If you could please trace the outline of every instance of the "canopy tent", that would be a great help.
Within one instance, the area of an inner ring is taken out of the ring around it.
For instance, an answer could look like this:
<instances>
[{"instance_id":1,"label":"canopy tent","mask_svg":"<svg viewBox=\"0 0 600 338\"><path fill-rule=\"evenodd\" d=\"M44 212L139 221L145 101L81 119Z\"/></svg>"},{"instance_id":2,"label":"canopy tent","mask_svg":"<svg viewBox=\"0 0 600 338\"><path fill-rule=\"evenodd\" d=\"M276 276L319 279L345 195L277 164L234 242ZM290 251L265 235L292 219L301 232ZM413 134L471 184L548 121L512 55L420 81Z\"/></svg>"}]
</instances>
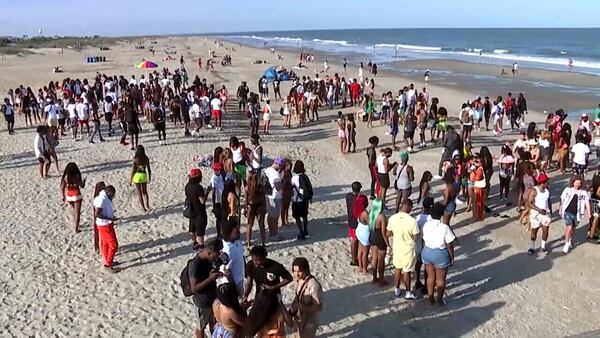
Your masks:
<instances>
[{"instance_id":1,"label":"canopy tent","mask_svg":"<svg viewBox=\"0 0 600 338\"><path fill-rule=\"evenodd\" d=\"M275 66L271 66L264 71L263 76L265 76L268 81L271 81L278 77L277 76L276 68Z\"/></svg>"}]
</instances>

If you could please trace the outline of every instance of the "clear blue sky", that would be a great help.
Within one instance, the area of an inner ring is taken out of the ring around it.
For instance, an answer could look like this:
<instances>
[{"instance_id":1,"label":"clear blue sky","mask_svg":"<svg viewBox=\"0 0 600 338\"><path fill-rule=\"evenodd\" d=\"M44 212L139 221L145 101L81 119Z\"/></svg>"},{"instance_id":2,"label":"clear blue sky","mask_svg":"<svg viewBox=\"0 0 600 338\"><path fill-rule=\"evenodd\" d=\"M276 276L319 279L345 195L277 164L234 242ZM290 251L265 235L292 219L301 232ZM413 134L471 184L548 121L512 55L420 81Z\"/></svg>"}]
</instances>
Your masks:
<instances>
[{"instance_id":1,"label":"clear blue sky","mask_svg":"<svg viewBox=\"0 0 600 338\"><path fill-rule=\"evenodd\" d=\"M122 0L1 0L0 35L36 35L39 28L43 29L44 35L130 35L285 30L355 28L412 28L435 27L600 27L600 1L594 0L452 0L278 0L225 0L215 1L193 0L148 0L144 1Z\"/></svg>"}]
</instances>

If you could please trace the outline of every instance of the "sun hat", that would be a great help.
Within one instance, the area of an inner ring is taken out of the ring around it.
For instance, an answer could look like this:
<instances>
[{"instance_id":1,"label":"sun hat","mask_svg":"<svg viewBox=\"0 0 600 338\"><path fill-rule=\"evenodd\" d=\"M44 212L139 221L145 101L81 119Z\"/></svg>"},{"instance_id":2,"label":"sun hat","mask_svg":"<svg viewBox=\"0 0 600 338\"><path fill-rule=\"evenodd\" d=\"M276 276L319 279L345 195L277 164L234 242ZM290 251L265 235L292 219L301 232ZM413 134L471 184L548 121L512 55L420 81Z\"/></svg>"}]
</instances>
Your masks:
<instances>
[{"instance_id":1,"label":"sun hat","mask_svg":"<svg viewBox=\"0 0 600 338\"><path fill-rule=\"evenodd\" d=\"M201 177L202 173L200 169L198 168L194 168L190 169L188 176L191 178Z\"/></svg>"}]
</instances>

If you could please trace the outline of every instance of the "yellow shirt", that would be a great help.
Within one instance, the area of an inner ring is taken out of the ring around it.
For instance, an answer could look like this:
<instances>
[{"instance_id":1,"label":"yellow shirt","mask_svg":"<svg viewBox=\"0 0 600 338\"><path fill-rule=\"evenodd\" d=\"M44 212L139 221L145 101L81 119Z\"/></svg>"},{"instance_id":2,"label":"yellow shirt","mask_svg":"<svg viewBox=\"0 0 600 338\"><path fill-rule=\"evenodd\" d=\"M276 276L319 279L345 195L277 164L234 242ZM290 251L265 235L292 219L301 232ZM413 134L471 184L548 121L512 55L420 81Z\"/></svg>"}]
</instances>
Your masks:
<instances>
[{"instance_id":1,"label":"yellow shirt","mask_svg":"<svg viewBox=\"0 0 600 338\"><path fill-rule=\"evenodd\" d=\"M416 243L412 236L420 234L420 232L415 219L407 213L399 212L388 219L387 230L393 234L393 249L394 255L409 252L415 252Z\"/></svg>"}]
</instances>

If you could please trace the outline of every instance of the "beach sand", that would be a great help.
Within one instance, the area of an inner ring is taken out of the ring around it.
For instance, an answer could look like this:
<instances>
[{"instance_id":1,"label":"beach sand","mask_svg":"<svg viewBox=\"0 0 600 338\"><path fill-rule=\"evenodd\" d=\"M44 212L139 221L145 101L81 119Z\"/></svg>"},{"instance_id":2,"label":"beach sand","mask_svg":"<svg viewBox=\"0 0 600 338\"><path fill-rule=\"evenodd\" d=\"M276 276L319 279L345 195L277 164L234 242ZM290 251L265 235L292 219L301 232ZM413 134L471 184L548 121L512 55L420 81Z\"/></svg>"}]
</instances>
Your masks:
<instances>
[{"instance_id":1,"label":"beach sand","mask_svg":"<svg viewBox=\"0 0 600 338\"><path fill-rule=\"evenodd\" d=\"M68 208L60 201L59 182L61 173L52 167L49 180L39 179L32 147L35 131L17 117L17 134L9 137L3 125L0 135L0 207L2 211L0 255L0 336L26 337L160 337L188 337L193 335L195 309L190 299L183 296L179 284L179 273L193 255L182 210L187 172L195 155L211 153L216 145L224 146L232 134L248 142L246 119L230 105L222 133L204 130L202 139L184 138L182 130L167 126L167 146L159 146L154 132L144 131L139 142L145 146L153 168L153 179L149 186L151 212L143 214L128 180L133 154L113 137L99 145L63 138L58 149L61 169L70 161L76 161L88 183L84 195L81 233L74 234ZM294 257L305 256L324 289L324 310L321 315L320 337L398 337L405 334L417 337L559 337L598 329L596 317L600 303L595 297L600 290L595 278L600 272L600 253L595 245L582 243L566 256L561 252L563 224L556 216L550 230L550 254L527 256L528 234L514 221L514 207L498 206L496 176L489 203L502 218L487 215L485 222L474 223L469 215L459 214L451 224L459 238L456 261L448 274L447 305L434 309L424 299L412 302L393 298L393 289L372 286L370 276L360 276L350 264L344 196L353 180L360 180L366 188L369 181L364 152L369 135L379 135L382 146L390 146L389 129L374 122L375 128L369 130L360 122L357 131L357 154L339 155L335 117L337 110L320 112L321 120L304 128L283 129L280 117L275 113L272 136L261 137L268 159L281 154L293 160L303 159L314 187L315 199L310 208L309 228L312 237L303 243L295 241L295 225L283 229L284 241L268 245L269 256L290 268ZM0 93L21 83L35 87L67 77L91 79L97 71L111 75L144 74L132 66L144 57L151 60L150 53L124 44L105 52L87 50L83 52L44 50L45 55L14 56L0 63ZM91 197L93 184L101 180L116 186L115 209L120 220L116 226L120 247L116 258L125 270L113 275L102 271L100 257L92 252ZM234 52L216 48L217 55L232 54L233 67L216 66L216 71L199 75L218 86L225 84L232 95L243 80L256 92L256 83L266 66L250 64L253 60L261 59L290 68L298 63L298 54L285 53L281 62L267 50L236 46ZM215 45L202 37L157 38L158 46L173 45L183 54L191 79L197 72L197 57L204 59ZM472 94L458 88L432 84L427 87L453 115L458 115L457 107ZM418 182L424 170L436 171L441 148L433 146L410 156ZM498 138L485 131L473 133L475 149L487 144L495 155L503 141L517 138L513 133ZM377 94L382 89L395 91L412 80L382 72L377 78ZM569 177L553 177L551 183L555 211L558 195ZM105 55L109 62L98 64L84 64L84 54ZM162 67L177 68L179 59L161 63L162 52L155 59ZM544 121L539 109L531 106L529 120ZM315 68L323 69L319 59L300 74L314 75ZM282 291L286 304L293 300L293 288L287 287ZM441 182L433 182L435 199L440 200ZM504 95L510 88L499 87L488 96ZM576 243L581 242L586 234L583 227L576 231ZM52 67L62 65L64 74L51 74ZM356 66L351 66L346 77L357 77ZM342 68L330 61L331 73ZM288 92L290 83L282 83L282 93ZM216 234L211 219L208 234ZM205 169L203 184L208 182L210 175ZM253 238L259 238L256 225Z\"/></svg>"}]
</instances>

